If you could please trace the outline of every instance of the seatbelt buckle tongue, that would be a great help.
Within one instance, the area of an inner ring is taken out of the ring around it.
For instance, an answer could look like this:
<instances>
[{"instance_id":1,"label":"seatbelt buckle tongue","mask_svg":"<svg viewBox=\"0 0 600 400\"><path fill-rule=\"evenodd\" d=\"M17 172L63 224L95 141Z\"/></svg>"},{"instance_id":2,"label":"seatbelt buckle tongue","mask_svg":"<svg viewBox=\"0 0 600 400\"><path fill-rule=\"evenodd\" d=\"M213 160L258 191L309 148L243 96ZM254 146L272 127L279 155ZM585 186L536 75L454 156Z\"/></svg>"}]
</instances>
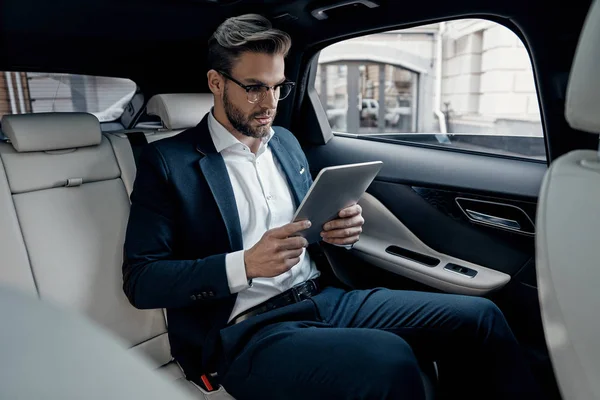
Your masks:
<instances>
[{"instance_id":1,"label":"seatbelt buckle tongue","mask_svg":"<svg viewBox=\"0 0 600 400\"><path fill-rule=\"evenodd\" d=\"M205 389L209 392L216 390L210 381L209 377L205 374L202 374L200 378L205 387Z\"/></svg>"}]
</instances>

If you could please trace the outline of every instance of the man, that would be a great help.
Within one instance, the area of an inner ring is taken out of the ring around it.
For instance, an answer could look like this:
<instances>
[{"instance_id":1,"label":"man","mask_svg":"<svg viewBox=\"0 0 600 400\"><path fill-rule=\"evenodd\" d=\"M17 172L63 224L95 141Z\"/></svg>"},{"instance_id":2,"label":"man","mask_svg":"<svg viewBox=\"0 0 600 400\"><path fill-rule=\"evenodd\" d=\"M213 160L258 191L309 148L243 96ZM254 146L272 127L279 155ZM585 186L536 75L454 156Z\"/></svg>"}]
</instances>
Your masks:
<instances>
[{"instance_id":1,"label":"man","mask_svg":"<svg viewBox=\"0 0 600 400\"><path fill-rule=\"evenodd\" d=\"M172 352L190 380L206 383L204 374L216 371L219 382L237 399L424 399L424 391L417 359L438 361L440 372L440 391L462 398L534 398L532 380L516 341L500 311L489 300L473 297L377 289L348 291L328 284L306 242L297 234L308 226L306 222L289 223L296 208L312 184L307 161L295 137L282 127L271 128L278 104L293 88L284 76L284 60L292 43L289 36L258 15L246 15L226 20L209 40L207 84L214 95L214 107L197 126L171 138L148 145L141 158L134 189L125 247L124 289L131 303L138 308L167 308ZM323 226L323 241L337 246L351 246L358 241L363 221L359 204L340 211L339 218Z\"/></svg>"}]
</instances>

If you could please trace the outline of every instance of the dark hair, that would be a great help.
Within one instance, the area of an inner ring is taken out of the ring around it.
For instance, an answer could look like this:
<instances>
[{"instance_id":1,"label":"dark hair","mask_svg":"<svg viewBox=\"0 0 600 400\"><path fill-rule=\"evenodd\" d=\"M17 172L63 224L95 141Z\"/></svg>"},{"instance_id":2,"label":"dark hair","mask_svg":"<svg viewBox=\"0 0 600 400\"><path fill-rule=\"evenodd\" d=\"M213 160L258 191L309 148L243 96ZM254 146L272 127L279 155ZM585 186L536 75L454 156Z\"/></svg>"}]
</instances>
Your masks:
<instances>
[{"instance_id":1,"label":"dark hair","mask_svg":"<svg viewBox=\"0 0 600 400\"><path fill-rule=\"evenodd\" d=\"M291 37L285 32L273 28L269 20L259 14L247 14L227 19L219 26L208 41L208 69L220 70L226 73L231 73L232 65L243 52L252 52L270 54L281 54L286 57L291 46Z\"/></svg>"}]
</instances>

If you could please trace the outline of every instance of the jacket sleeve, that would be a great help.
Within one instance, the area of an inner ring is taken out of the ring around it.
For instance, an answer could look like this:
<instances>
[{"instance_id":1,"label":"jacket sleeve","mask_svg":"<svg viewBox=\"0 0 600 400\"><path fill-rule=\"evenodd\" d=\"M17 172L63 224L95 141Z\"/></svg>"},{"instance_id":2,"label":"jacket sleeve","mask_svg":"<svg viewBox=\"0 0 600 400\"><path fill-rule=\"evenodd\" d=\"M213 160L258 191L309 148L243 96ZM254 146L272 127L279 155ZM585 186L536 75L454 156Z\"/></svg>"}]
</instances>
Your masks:
<instances>
[{"instance_id":1,"label":"jacket sleeve","mask_svg":"<svg viewBox=\"0 0 600 400\"><path fill-rule=\"evenodd\" d=\"M189 260L178 260L173 255L173 246L176 234L175 224L177 205L169 179L169 170L160 151L151 143L146 146L140 157L137 174L131 198L131 207L124 244L123 279L123 289L132 305L140 309L186 307L203 301L220 299L231 295L228 283L225 265L226 254L218 254L201 259Z\"/></svg>"}]
</instances>

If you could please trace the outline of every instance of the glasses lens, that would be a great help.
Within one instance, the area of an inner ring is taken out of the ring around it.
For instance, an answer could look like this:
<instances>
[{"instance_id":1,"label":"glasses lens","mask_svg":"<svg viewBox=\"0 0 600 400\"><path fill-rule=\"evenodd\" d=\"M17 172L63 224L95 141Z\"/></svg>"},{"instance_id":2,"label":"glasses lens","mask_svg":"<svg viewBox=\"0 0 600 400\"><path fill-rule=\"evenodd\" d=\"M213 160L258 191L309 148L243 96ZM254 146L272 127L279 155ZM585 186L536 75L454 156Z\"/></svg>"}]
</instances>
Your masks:
<instances>
[{"instance_id":1,"label":"glasses lens","mask_svg":"<svg viewBox=\"0 0 600 400\"><path fill-rule=\"evenodd\" d=\"M293 87L292 84L288 84L282 84L279 88L279 99L282 100L286 98L291 92Z\"/></svg>"},{"instance_id":2,"label":"glasses lens","mask_svg":"<svg viewBox=\"0 0 600 400\"><path fill-rule=\"evenodd\" d=\"M250 103L256 103L262 101L265 97L270 88L263 86L257 86L250 88L247 92L247 98ZM288 83L275 87L273 95L275 100L282 100L286 98L291 92L293 88L293 84L286 84Z\"/></svg>"},{"instance_id":3,"label":"glasses lens","mask_svg":"<svg viewBox=\"0 0 600 400\"><path fill-rule=\"evenodd\" d=\"M251 87L247 92L247 97L249 102L251 103L255 103L261 101L264 97L265 91L266 93L266 88L260 87Z\"/></svg>"}]
</instances>

